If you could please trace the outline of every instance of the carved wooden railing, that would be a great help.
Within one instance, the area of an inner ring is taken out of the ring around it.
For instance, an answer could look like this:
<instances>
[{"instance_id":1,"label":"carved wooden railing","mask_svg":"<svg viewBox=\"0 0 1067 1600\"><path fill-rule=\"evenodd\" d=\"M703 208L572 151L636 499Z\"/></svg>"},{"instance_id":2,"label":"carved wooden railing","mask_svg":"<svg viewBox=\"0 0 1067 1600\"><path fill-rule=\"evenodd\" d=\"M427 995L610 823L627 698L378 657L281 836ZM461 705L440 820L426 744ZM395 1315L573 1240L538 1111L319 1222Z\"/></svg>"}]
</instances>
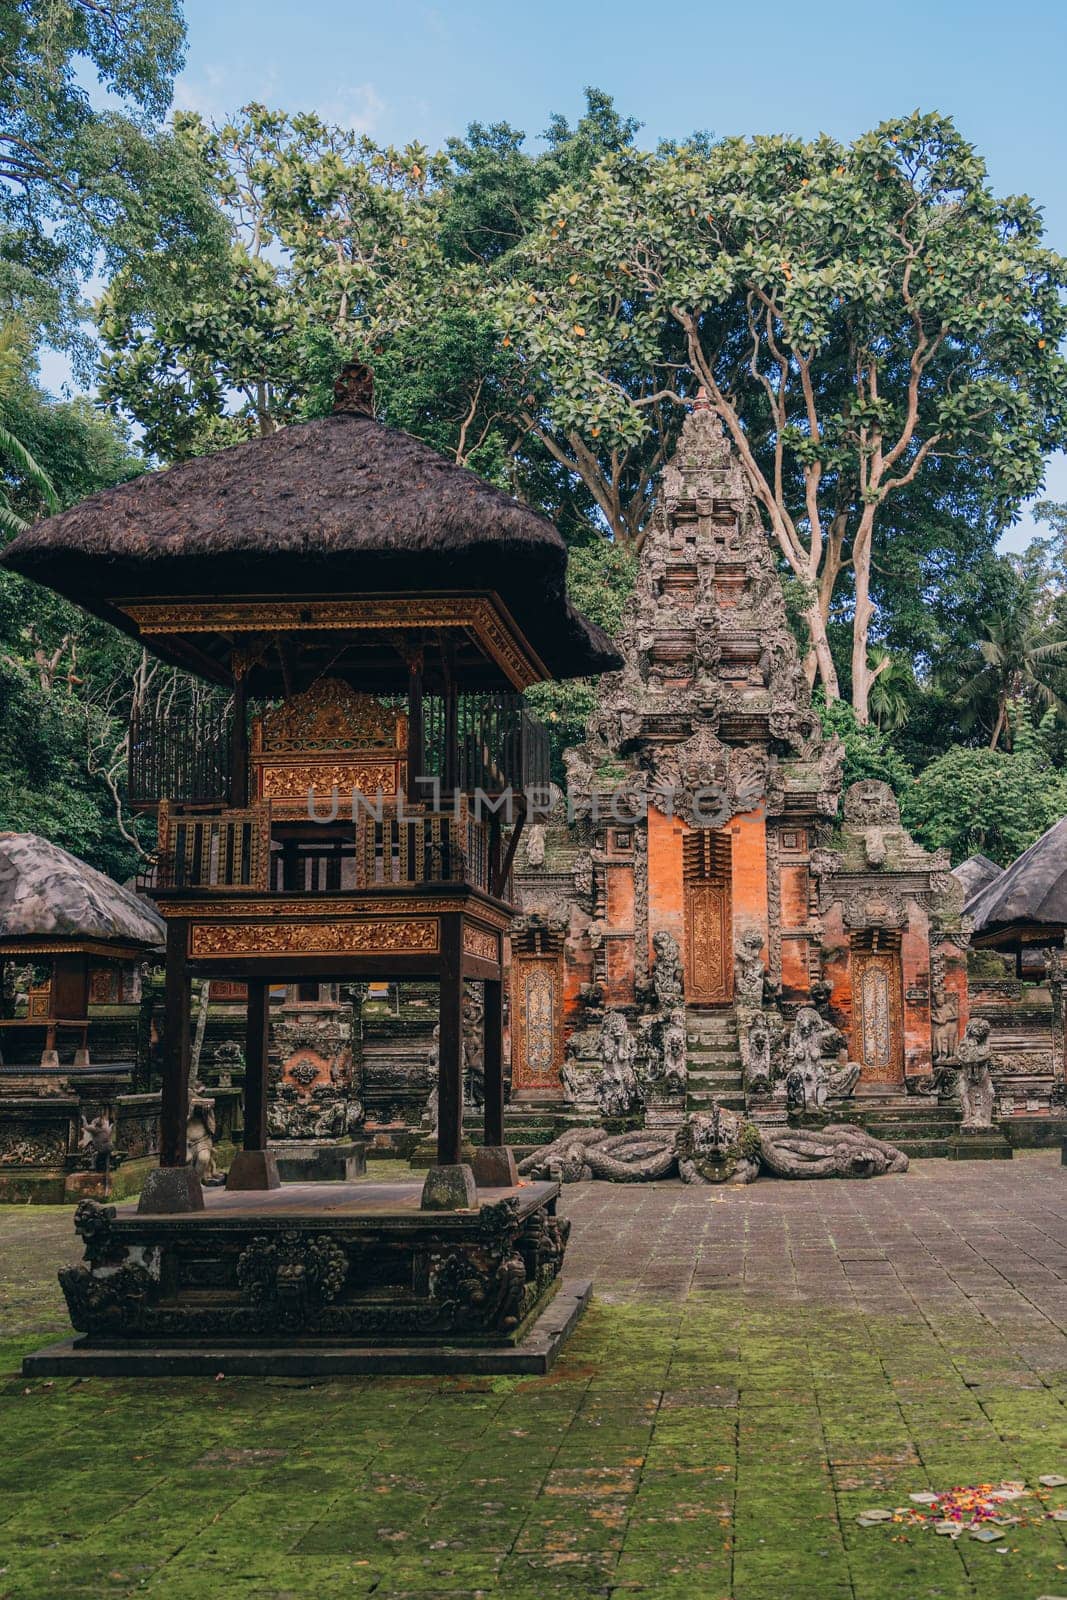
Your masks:
<instances>
[{"instance_id":1,"label":"carved wooden railing","mask_svg":"<svg viewBox=\"0 0 1067 1600\"><path fill-rule=\"evenodd\" d=\"M216 889L234 891L262 892L268 889L271 839L271 814L269 806L203 811L175 811L166 802L159 807L159 842L154 886L165 889Z\"/></svg>"},{"instance_id":2,"label":"carved wooden railing","mask_svg":"<svg viewBox=\"0 0 1067 1600\"><path fill-rule=\"evenodd\" d=\"M461 792L473 795L478 789L489 795L498 795L508 789L520 792L530 788L547 788L550 777L550 750L547 729L529 713L522 695L498 692L460 694L456 701L456 729L458 762L457 785ZM424 769L426 775L445 780L446 704L442 697L427 694L424 703L425 752Z\"/></svg>"},{"instance_id":3,"label":"carved wooden railing","mask_svg":"<svg viewBox=\"0 0 1067 1600\"><path fill-rule=\"evenodd\" d=\"M128 754L128 784L131 803L137 808L151 808L163 801L192 804L224 804L229 791L232 701L219 694L203 694L166 708L153 704L135 706L130 720Z\"/></svg>"},{"instance_id":4,"label":"carved wooden railing","mask_svg":"<svg viewBox=\"0 0 1067 1600\"><path fill-rule=\"evenodd\" d=\"M183 809L164 804L159 808L159 844L154 875L146 887L169 890L270 892L312 896L324 892L421 884L465 883L487 891L490 887L489 827L464 803L445 812L411 807L395 802L322 825L310 835L279 827L280 837L272 840L272 810L264 803L243 809Z\"/></svg>"},{"instance_id":5,"label":"carved wooden railing","mask_svg":"<svg viewBox=\"0 0 1067 1600\"><path fill-rule=\"evenodd\" d=\"M384 811L381 820L370 816L361 817L357 825L359 881L361 888L422 882L467 882L486 890L489 870L487 828L461 805L458 812L423 812L416 816Z\"/></svg>"}]
</instances>

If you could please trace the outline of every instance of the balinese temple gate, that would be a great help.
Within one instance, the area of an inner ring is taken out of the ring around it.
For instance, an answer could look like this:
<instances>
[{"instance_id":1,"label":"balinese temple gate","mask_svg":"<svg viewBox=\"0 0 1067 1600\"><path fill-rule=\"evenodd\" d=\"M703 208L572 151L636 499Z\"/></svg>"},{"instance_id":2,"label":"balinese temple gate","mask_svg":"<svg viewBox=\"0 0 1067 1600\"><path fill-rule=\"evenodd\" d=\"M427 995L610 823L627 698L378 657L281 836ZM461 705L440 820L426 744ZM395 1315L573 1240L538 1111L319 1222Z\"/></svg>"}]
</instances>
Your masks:
<instances>
[{"instance_id":1,"label":"balinese temple gate","mask_svg":"<svg viewBox=\"0 0 1067 1600\"><path fill-rule=\"evenodd\" d=\"M474 791L521 793L547 780L545 735L523 708L522 689L546 678L596 674L619 663L611 643L566 602L566 549L552 524L414 440L372 421L366 370L349 367L339 383L334 415L124 484L18 537L4 561L128 631L158 658L230 693L226 715L153 719L142 710L130 734L133 798L158 810L159 846L155 899L167 925L162 1152L135 1216L82 1208L87 1263L62 1276L74 1323L95 1346L116 1338L159 1344L293 1337L350 1341L513 1340L555 1286L566 1242L552 1184L517 1185L503 1135L503 943L513 912L508 876L522 818L509 836L474 804ZM432 978L441 986L437 1160L421 1191L340 1184L279 1189L266 1129L268 996L270 982ZM196 974L248 983L245 1144L223 1193L206 1200L186 1158L190 1039L190 979ZM462 1011L465 980L485 984L485 1138L480 1193L462 1155Z\"/></svg>"},{"instance_id":2,"label":"balinese temple gate","mask_svg":"<svg viewBox=\"0 0 1067 1600\"><path fill-rule=\"evenodd\" d=\"M698 398L659 485L619 646L625 665L602 679L585 742L567 755L569 808L526 830L518 861L522 914L512 929L513 1103L543 1121L550 1106L579 1123L624 1116L665 1123L718 1104L760 1119L820 1113L827 1099L849 1102L894 1138L909 1104L936 1118L938 1065L953 1059L966 1021L966 946L961 893L945 856L926 853L905 832L892 790L878 782L854 783L842 797L842 748L823 734L786 612L775 560L742 466L706 402Z\"/></svg>"}]
</instances>

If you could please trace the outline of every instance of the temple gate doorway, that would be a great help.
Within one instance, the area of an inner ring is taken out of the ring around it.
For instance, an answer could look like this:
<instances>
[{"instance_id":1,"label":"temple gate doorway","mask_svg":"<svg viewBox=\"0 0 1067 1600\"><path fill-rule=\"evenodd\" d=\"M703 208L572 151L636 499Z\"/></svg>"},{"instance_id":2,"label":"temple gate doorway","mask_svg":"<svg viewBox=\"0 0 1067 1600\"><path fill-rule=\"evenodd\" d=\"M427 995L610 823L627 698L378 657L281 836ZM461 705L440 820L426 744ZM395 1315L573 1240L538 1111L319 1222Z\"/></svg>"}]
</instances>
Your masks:
<instances>
[{"instance_id":1,"label":"temple gate doorway","mask_svg":"<svg viewBox=\"0 0 1067 1600\"><path fill-rule=\"evenodd\" d=\"M699 1007L725 1006L731 1004L733 992L733 960L731 870L732 860L731 837L728 832L708 829L691 832L684 840L683 866L685 891L686 997L688 1005Z\"/></svg>"},{"instance_id":2,"label":"temple gate doorway","mask_svg":"<svg viewBox=\"0 0 1067 1600\"><path fill-rule=\"evenodd\" d=\"M861 1084L896 1089L904 1087L904 1047L902 1017L902 974L899 936L875 929L853 937L852 960L855 1058L863 1063Z\"/></svg>"}]
</instances>

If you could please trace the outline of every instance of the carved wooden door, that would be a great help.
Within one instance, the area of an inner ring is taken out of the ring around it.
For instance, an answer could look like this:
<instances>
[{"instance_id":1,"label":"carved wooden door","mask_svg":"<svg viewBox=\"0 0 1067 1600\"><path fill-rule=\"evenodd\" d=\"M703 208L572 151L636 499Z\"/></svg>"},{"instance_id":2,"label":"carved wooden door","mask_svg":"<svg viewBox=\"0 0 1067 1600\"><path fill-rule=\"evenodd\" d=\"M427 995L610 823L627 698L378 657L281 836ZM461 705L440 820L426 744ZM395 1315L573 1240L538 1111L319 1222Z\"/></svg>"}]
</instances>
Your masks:
<instances>
[{"instance_id":1,"label":"carved wooden door","mask_svg":"<svg viewBox=\"0 0 1067 1600\"><path fill-rule=\"evenodd\" d=\"M686 837L684 850L686 934L685 987L687 1004L695 1006L727 1005L731 1001L733 992L733 962L730 835L725 832L702 830Z\"/></svg>"},{"instance_id":2,"label":"carved wooden door","mask_svg":"<svg viewBox=\"0 0 1067 1600\"><path fill-rule=\"evenodd\" d=\"M512 1090L559 1091L562 1054L562 971L558 958L520 958L514 962L512 990Z\"/></svg>"},{"instance_id":3,"label":"carved wooden door","mask_svg":"<svg viewBox=\"0 0 1067 1600\"><path fill-rule=\"evenodd\" d=\"M853 1052L863 1067L862 1082L902 1085L904 1060L902 1017L902 984L900 954L896 951L854 949L852 959L854 1028L853 1033Z\"/></svg>"}]
</instances>

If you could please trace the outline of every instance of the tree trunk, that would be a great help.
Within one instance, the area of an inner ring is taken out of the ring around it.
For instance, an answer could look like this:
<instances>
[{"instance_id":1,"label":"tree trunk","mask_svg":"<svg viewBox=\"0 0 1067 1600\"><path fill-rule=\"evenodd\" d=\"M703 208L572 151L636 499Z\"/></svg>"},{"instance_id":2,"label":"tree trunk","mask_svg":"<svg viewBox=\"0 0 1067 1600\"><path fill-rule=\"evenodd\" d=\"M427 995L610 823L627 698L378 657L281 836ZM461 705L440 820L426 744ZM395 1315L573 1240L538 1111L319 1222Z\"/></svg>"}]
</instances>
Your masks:
<instances>
[{"instance_id":1,"label":"tree trunk","mask_svg":"<svg viewBox=\"0 0 1067 1600\"><path fill-rule=\"evenodd\" d=\"M825 622L820 605L817 600L805 615L812 642L811 654L814 658L818 677L822 684L827 704L840 699L840 685L830 649Z\"/></svg>"},{"instance_id":2,"label":"tree trunk","mask_svg":"<svg viewBox=\"0 0 1067 1600\"><path fill-rule=\"evenodd\" d=\"M873 531L873 507L868 505L861 520L854 544L853 562L855 585L855 604L853 624L852 661L852 703L858 724L865 725L869 722L869 698L873 675L868 664L869 632L875 609L870 598L871 550Z\"/></svg>"}]
</instances>

